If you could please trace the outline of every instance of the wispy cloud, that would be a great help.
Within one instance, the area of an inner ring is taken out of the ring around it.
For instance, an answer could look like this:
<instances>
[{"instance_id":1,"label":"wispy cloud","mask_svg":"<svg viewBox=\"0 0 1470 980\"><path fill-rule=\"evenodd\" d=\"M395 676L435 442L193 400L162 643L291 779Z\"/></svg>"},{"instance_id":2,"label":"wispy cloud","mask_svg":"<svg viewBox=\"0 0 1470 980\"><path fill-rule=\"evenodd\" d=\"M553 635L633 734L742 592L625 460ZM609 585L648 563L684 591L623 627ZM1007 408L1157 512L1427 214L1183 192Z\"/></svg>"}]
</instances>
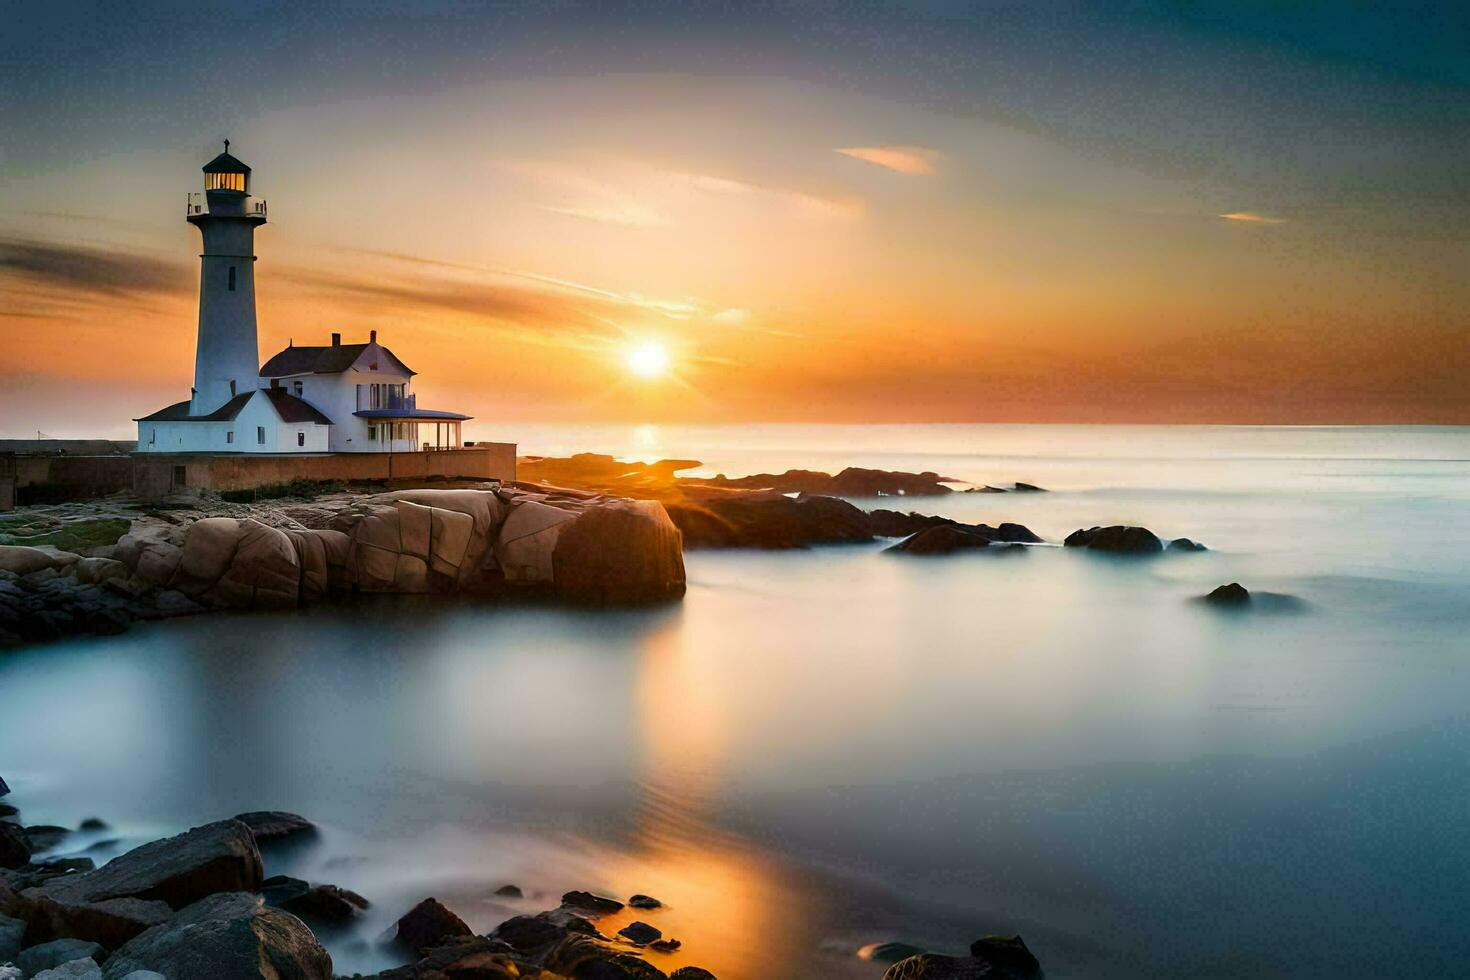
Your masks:
<instances>
[{"instance_id":1,"label":"wispy cloud","mask_svg":"<svg viewBox=\"0 0 1470 980\"><path fill-rule=\"evenodd\" d=\"M1286 219L1269 216L1250 211L1235 211L1218 215L1219 218L1234 222L1274 225L1285 223Z\"/></svg>"},{"instance_id":2,"label":"wispy cloud","mask_svg":"<svg viewBox=\"0 0 1470 980\"><path fill-rule=\"evenodd\" d=\"M937 150L916 146L874 146L870 147L858 147L836 148L835 152L909 176L927 176L935 173L942 156Z\"/></svg>"},{"instance_id":3,"label":"wispy cloud","mask_svg":"<svg viewBox=\"0 0 1470 980\"><path fill-rule=\"evenodd\" d=\"M795 206L805 213L822 217L832 217L848 219L863 216L867 207L862 198L854 196L812 193L808 191L751 182L722 176L669 170L667 177L703 193L721 196L758 198Z\"/></svg>"},{"instance_id":4,"label":"wispy cloud","mask_svg":"<svg viewBox=\"0 0 1470 980\"><path fill-rule=\"evenodd\" d=\"M191 277L188 266L181 262L158 259L119 247L82 246L16 238L0 238L0 273L16 277L37 285L81 293L92 293L119 296L184 292L189 288Z\"/></svg>"}]
</instances>

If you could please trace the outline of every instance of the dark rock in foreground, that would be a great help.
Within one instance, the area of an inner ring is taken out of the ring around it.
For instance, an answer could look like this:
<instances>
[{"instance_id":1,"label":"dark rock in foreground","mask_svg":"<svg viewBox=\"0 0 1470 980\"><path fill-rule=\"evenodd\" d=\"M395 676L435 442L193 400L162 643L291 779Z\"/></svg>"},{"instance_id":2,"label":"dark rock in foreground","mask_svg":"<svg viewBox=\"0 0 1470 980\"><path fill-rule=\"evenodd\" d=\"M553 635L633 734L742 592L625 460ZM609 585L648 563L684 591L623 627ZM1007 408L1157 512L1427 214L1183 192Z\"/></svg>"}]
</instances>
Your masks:
<instances>
[{"instance_id":1,"label":"dark rock in foreground","mask_svg":"<svg viewBox=\"0 0 1470 980\"><path fill-rule=\"evenodd\" d=\"M1096 527L1075 531L1063 541L1066 547L1080 547L1092 550L1123 554L1156 554L1162 552L1163 546L1159 538L1147 528L1128 526L1120 526Z\"/></svg>"},{"instance_id":2,"label":"dark rock in foreground","mask_svg":"<svg viewBox=\"0 0 1470 980\"><path fill-rule=\"evenodd\" d=\"M25 975L31 976L76 960L87 958L100 963L107 957L107 950L97 943L68 938L63 938L31 946L20 952L15 958L15 963Z\"/></svg>"},{"instance_id":3,"label":"dark rock in foreground","mask_svg":"<svg viewBox=\"0 0 1470 980\"><path fill-rule=\"evenodd\" d=\"M965 550L980 550L993 554L1023 554L1026 550L1024 545L1017 543L995 542L973 528L959 525L940 525L921 531L885 550L891 552L918 555L946 555ZM1018 527L1015 525L1003 525L1002 527Z\"/></svg>"},{"instance_id":4,"label":"dark rock in foreground","mask_svg":"<svg viewBox=\"0 0 1470 980\"><path fill-rule=\"evenodd\" d=\"M10 822L0 821L0 868L18 869L29 863L32 852L32 846L28 837L23 828Z\"/></svg>"},{"instance_id":5,"label":"dark rock in foreground","mask_svg":"<svg viewBox=\"0 0 1470 980\"><path fill-rule=\"evenodd\" d=\"M980 939L972 944L969 957L954 957L931 953L920 953L897 962L884 973L883 980L1034 980L1043 976L1039 963L1019 936L1001 937L993 936Z\"/></svg>"},{"instance_id":6,"label":"dark rock in foreground","mask_svg":"<svg viewBox=\"0 0 1470 980\"><path fill-rule=\"evenodd\" d=\"M1230 583L1216 588L1206 595L1200 598L1205 602L1219 606L1239 607L1249 605L1252 599L1250 592L1238 583Z\"/></svg>"},{"instance_id":7,"label":"dark rock in foreground","mask_svg":"<svg viewBox=\"0 0 1470 980\"><path fill-rule=\"evenodd\" d=\"M629 898L627 905L633 908L642 909L655 909L660 908L664 905L660 900L643 894L635 894Z\"/></svg>"},{"instance_id":8,"label":"dark rock in foreground","mask_svg":"<svg viewBox=\"0 0 1470 980\"><path fill-rule=\"evenodd\" d=\"M296 814L282 811L254 811L236 815L234 819L243 823L247 826L258 845L298 835L307 835L315 833L316 829L313 823Z\"/></svg>"},{"instance_id":9,"label":"dark rock in foreground","mask_svg":"<svg viewBox=\"0 0 1470 980\"><path fill-rule=\"evenodd\" d=\"M286 912L264 906L257 895L236 892L213 895L193 904L123 945L107 960L104 972L105 980L121 980L134 971L152 970L171 978L209 978L213 980L332 980L332 960L302 921Z\"/></svg>"},{"instance_id":10,"label":"dark rock in foreground","mask_svg":"<svg viewBox=\"0 0 1470 980\"><path fill-rule=\"evenodd\" d=\"M474 935L464 920L431 897L424 900L398 920L395 941L409 950L416 951L438 945L449 939Z\"/></svg>"},{"instance_id":11,"label":"dark rock in foreground","mask_svg":"<svg viewBox=\"0 0 1470 980\"><path fill-rule=\"evenodd\" d=\"M332 925L338 925L353 920L360 911L368 909L371 903L353 891L328 884L311 885L303 880L285 876L272 876L262 884L261 893L267 904L280 908L309 921Z\"/></svg>"},{"instance_id":12,"label":"dark rock in foreground","mask_svg":"<svg viewBox=\"0 0 1470 980\"><path fill-rule=\"evenodd\" d=\"M25 889L19 896L21 914L38 936L65 936L96 941L112 949L168 919L173 912L217 892L258 890L263 878L259 852L247 827L238 821L228 820L206 825L176 836L147 844L123 854L100 869L52 878L41 885Z\"/></svg>"}]
</instances>

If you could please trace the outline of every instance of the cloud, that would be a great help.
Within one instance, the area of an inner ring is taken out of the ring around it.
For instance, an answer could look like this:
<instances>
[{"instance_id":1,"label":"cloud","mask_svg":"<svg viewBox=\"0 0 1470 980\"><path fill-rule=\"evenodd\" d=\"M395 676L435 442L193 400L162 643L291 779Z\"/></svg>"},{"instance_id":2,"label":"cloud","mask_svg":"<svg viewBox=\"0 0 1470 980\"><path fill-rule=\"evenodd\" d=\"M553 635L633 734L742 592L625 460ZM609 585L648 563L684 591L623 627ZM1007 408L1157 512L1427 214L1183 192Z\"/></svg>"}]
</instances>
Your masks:
<instances>
[{"instance_id":1,"label":"cloud","mask_svg":"<svg viewBox=\"0 0 1470 980\"><path fill-rule=\"evenodd\" d=\"M1234 222L1274 225L1285 223L1285 219L1268 216L1249 211L1235 211L1218 215L1219 218Z\"/></svg>"},{"instance_id":2,"label":"cloud","mask_svg":"<svg viewBox=\"0 0 1470 980\"><path fill-rule=\"evenodd\" d=\"M866 209L866 203L860 197L826 195L707 174L675 171L667 171L666 177L696 190L710 195L745 197L775 201L787 205L794 205L803 212L822 217L851 218L861 217Z\"/></svg>"},{"instance_id":3,"label":"cloud","mask_svg":"<svg viewBox=\"0 0 1470 980\"><path fill-rule=\"evenodd\" d=\"M71 293L97 293L113 296L134 296L144 294L182 293L189 289L192 279L189 267L184 263L141 255L135 250L112 247L79 246L15 238L0 238L0 273L16 276L41 286L63 289Z\"/></svg>"},{"instance_id":4,"label":"cloud","mask_svg":"<svg viewBox=\"0 0 1470 980\"><path fill-rule=\"evenodd\" d=\"M935 150L916 146L876 146L864 147L835 148L835 152L910 176L929 176L935 173L942 154Z\"/></svg>"}]
</instances>

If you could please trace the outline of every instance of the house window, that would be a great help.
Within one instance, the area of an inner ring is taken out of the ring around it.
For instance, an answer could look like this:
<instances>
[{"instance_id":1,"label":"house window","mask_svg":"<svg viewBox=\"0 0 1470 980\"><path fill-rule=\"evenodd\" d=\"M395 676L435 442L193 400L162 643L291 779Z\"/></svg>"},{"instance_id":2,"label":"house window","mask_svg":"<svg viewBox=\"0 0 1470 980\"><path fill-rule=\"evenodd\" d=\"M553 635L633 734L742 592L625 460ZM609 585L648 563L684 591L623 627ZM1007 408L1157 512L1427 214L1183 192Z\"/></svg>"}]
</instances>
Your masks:
<instances>
[{"instance_id":1,"label":"house window","mask_svg":"<svg viewBox=\"0 0 1470 980\"><path fill-rule=\"evenodd\" d=\"M304 447L305 441L305 435L304 431L298 431L297 436L297 443L298 447Z\"/></svg>"},{"instance_id":2,"label":"house window","mask_svg":"<svg viewBox=\"0 0 1470 980\"><path fill-rule=\"evenodd\" d=\"M264 445L266 440L266 431L264 426L257 426L257 445Z\"/></svg>"},{"instance_id":3,"label":"house window","mask_svg":"<svg viewBox=\"0 0 1470 980\"><path fill-rule=\"evenodd\" d=\"M174 487L181 487L186 485L186 467L182 465L175 465L173 468L172 483Z\"/></svg>"},{"instance_id":4,"label":"house window","mask_svg":"<svg viewBox=\"0 0 1470 980\"><path fill-rule=\"evenodd\" d=\"M236 267L232 265L228 269L228 291L236 291Z\"/></svg>"},{"instance_id":5,"label":"house window","mask_svg":"<svg viewBox=\"0 0 1470 980\"><path fill-rule=\"evenodd\" d=\"M369 425L368 429L369 441L377 441L378 437L378 427L375 425Z\"/></svg>"},{"instance_id":6,"label":"house window","mask_svg":"<svg viewBox=\"0 0 1470 980\"><path fill-rule=\"evenodd\" d=\"M303 394L304 388L303 381L298 380L293 383L293 390L295 397L300 398Z\"/></svg>"},{"instance_id":7,"label":"house window","mask_svg":"<svg viewBox=\"0 0 1470 980\"><path fill-rule=\"evenodd\" d=\"M234 440L234 432L231 430L226 432L226 441L228 444L232 444Z\"/></svg>"},{"instance_id":8,"label":"house window","mask_svg":"<svg viewBox=\"0 0 1470 980\"><path fill-rule=\"evenodd\" d=\"M152 445L156 444L156 434L157 436L156 428L151 428L150 433L149 444Z\"/></svg>"}]
</instances>

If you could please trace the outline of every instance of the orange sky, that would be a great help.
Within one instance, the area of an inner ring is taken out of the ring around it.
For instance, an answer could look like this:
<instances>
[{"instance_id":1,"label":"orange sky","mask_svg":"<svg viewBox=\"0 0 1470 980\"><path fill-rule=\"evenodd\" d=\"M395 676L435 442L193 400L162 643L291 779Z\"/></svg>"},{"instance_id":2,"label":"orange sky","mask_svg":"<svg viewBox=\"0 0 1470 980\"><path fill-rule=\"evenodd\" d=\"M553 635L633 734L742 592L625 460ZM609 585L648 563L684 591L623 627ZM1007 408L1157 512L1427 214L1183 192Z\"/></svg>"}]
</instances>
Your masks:
<instances>
[{"instance_id":1,"label":"orange sky","mask_svg":"<svg viewBox=\"0 0 1470 980\"><path fill-rule=\"evenodd\" d=\"M252 190L269 201L271 220L257 235L261 358L287 343L365 339L370 328L418 373L420 404L498 420L655 422L862 421L1470 422L1470 294L1467 238L1429 200L1375 195L1335 174L1314 185L1298 162L1246 178L1172 152L1162 131L1150 149L884 92L789 77L646 72L457 82L422 91L290 101L242 115L230 128L233 152L255 168ZM219 149L209 131L86 150L80 133L52 160L6 165L0 207L0 435L127 435L128 420L188 395L195 331L198 234L183 221L183 195L202 186L198 167ZM626 369L627 350L649 342L667 348L673 369L664 378L638 379ZM1389 182L1399 164L1378 144L1374 164Z\"/></svg>"}]
</instances>

